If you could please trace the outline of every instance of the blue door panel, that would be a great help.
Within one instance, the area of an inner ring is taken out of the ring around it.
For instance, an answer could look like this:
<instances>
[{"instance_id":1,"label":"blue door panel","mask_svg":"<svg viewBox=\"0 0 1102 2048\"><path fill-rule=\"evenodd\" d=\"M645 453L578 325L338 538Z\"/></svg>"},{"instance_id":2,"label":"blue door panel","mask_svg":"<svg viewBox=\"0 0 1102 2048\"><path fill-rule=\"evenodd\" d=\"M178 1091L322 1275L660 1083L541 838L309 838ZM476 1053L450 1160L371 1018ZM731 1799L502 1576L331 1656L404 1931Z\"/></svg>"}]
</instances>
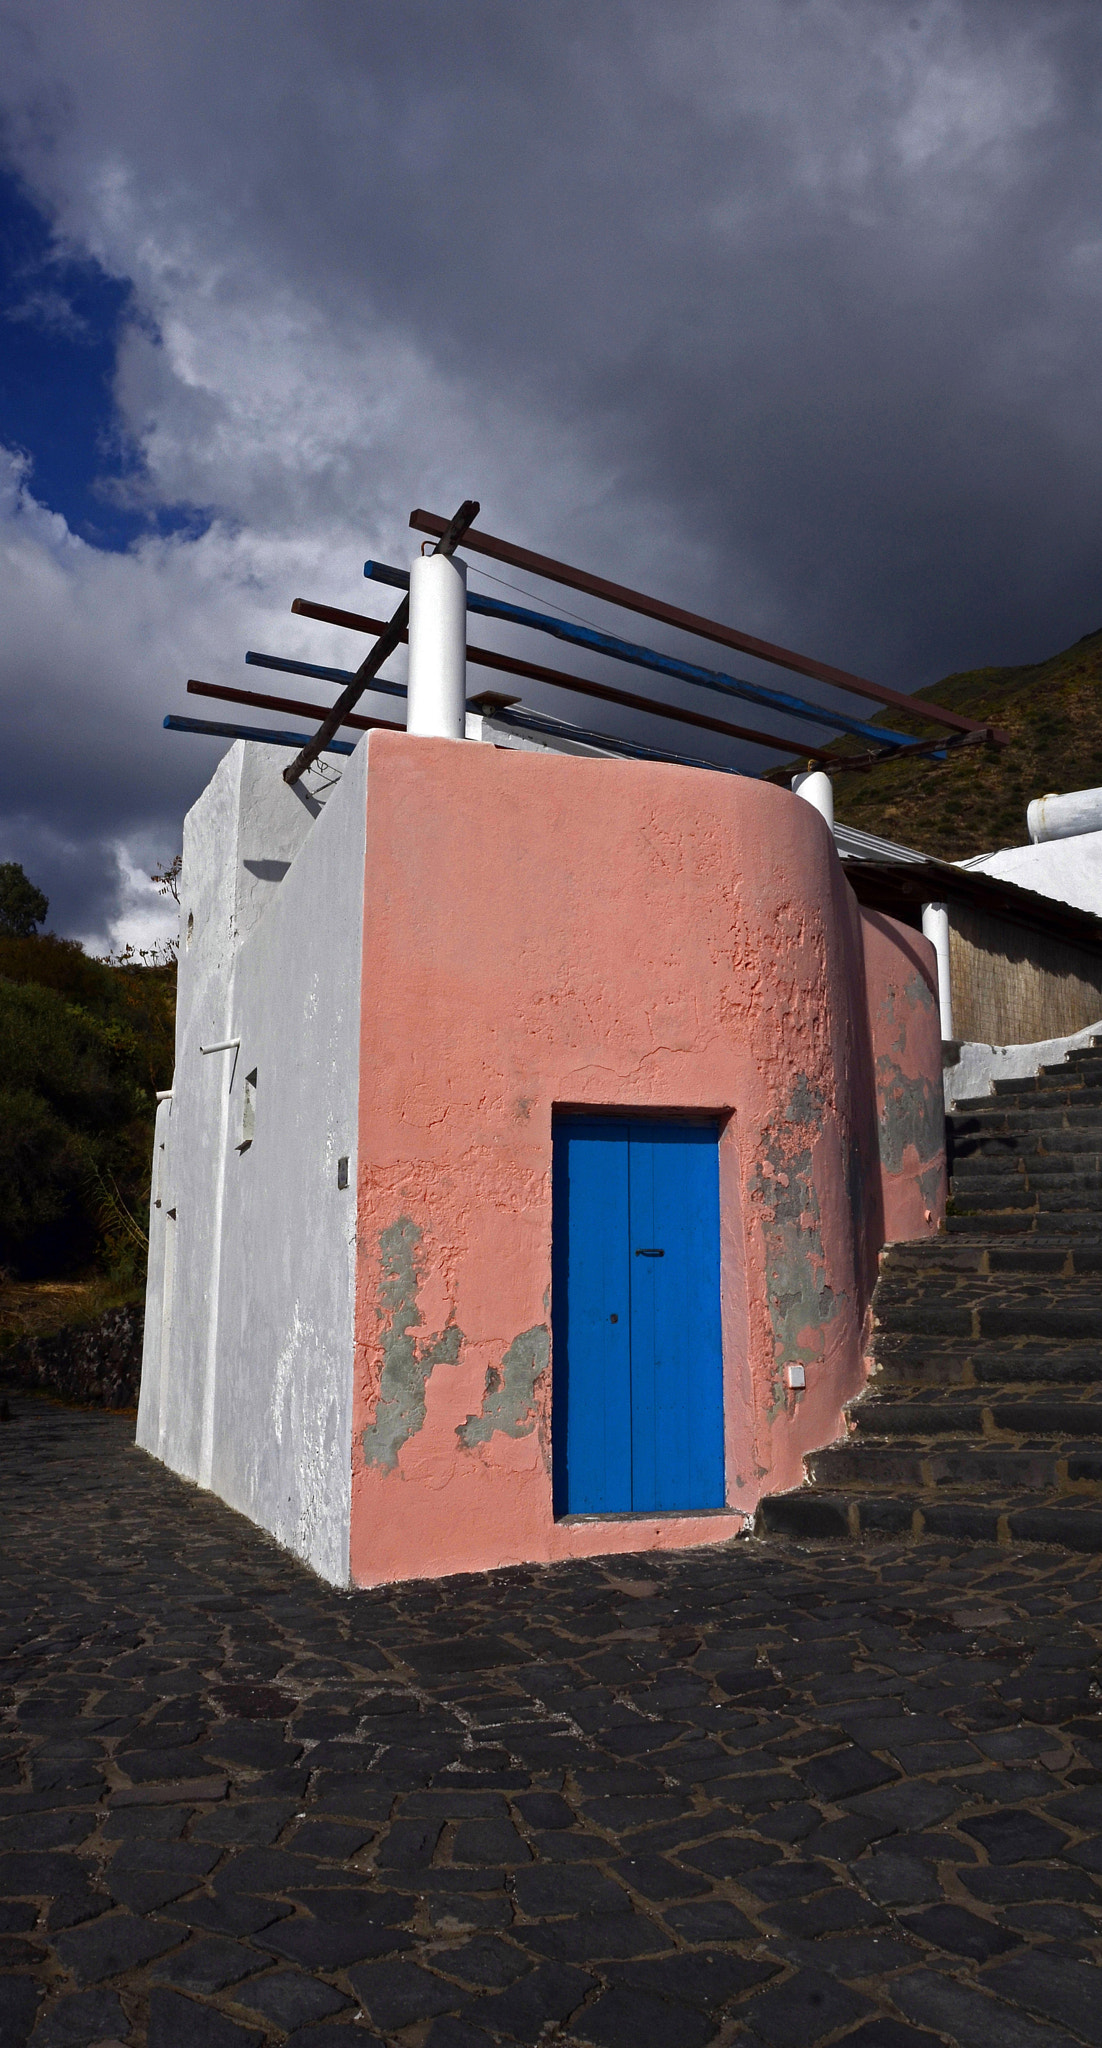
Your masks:
<instances>
[{"instance_id":1,"label":"blue door panel","mask_svg":"<svg viewBox=\"0 0 1102 2048\"><path fill-rule=\"evenodd\" d=\"M669 1512L724 1506L723 1401L719 1269L718 1134L714 1127L638 1120L562 1119L555 1131L553 1229L553 1453L556 1513Z\"/></svg>"},{"instance_id":2,"label":"blue door panel","mask_svg":"<svg viewBox=\"0 0 1102 2048\"><path fill-rule=\"evenodd\" d=\"M570 1503L560 1512L628 1512L631 1508L628 1156L622 1125L610 1120L565 1126L555 1145L553 1215L553 1292L556 1338L562 1333L570 1370L555 1380L553 1434L556 1494Z\"/></svg>"}]
</instances>

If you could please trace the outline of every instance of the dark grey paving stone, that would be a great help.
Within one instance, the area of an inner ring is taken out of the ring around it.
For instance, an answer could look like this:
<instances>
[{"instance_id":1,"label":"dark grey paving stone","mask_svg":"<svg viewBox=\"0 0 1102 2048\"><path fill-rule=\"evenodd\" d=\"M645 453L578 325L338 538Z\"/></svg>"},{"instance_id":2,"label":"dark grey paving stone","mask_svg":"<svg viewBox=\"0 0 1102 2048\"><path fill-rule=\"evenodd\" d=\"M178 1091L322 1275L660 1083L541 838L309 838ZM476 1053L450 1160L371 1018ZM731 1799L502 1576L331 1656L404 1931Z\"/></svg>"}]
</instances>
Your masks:
<instances>
[{"instance_id":1,"label":"dark grey paving stone","mask_svg":"<svg viewBox=\"0 0 1102 2048\"><path fill-rule=\"evenodd\" d=\"M908 1914L904 1925L932 1946L983 1964L1021 1945L1021 1938L994 1923L953 1903L935 1904L920 1912Z\"/></svg>"},{"instance_id":2,"label":"dark grey paving stone","mask_svg":"<svg viewBox=\"0 0 1102 2048\"><path fill-rule=\"evenodd\" d=\"M219 1805L202 1814L191 1824L190 1837L193 1841L242 1846L268 1847L292 1820L300 1809L297 1800L279 1800L242 1800Z\"/></svg>"},{"instance_id":3,"label":"dark grey paving stone","mask_svg":"<svg viewBox=\"0 0 1102 2048\"><path fill-rule=\"evenodd\" d=\"M178 1945L181 1939L181 1928L167 1923L147 1921L125 1913L113 1913L82 1927L59 1935L54 1943L60 1960L80 1984L92 1984L148 1963Z\"/></svg>"},{"instance_id":4,"label":"dark grey paving stone","mask_svg":"<svg viewBox=\"0 0 1102 2048\"><path fill-rule=\"evenodd\" d=\"M298 1853L317 1857L328 1862L343 1862L355 1856L375 1838L376 1830L365 1825L318 1819L305 1821L297 1827L293 1840L293 1848Z\"/></svg>"},{"instance_id":5,"label":"dark grey paving stone","mask_svg":"<svg viewBox=\"0 0 1102 2048\"><path fill-rule=\"evenodd\" d=\"M652 1954L668 1946L668 1937L649 1918L639 1913L589 1914L577 1919L553 1921L537 1926L515 1925L515 1938L533 1954L553 1960L584 1964Z\"/></svg>"},{"instance_id":6,"label":"dark grey paving stone","mask_svg":"<svg viewBox=\"0 0 1102 2048\"><path fill-rule=\"evenodd\" d=\"M185 1946L154 1965L150 1974L154 1979L171 1984L174 1988L198 1994L212 1994L266 1967L269 1958L242 1943L213 1935L206 1935L189 1940Z\"/></svg>"},{"instance_id":7,"label":"dark grey paving stone","mask_svg":"<svg viewBox=\"0 0 1102 2048\"><path fill-rule=\"evenodd\" d=\"M798 1897L790 1901L763 1905L763 1918L783 1933L799 1934L809 1939L887 1925L887 1916L879 1907L872 1905L856 1890L835 1886L832 1890L820 1892L810 1897Z\"/></svg>"},{"instance_id":8,"label":"dark grey paving stone","mask_svg":"<svg viewBox=\"0 0 1102 2048\"><path fill-rule=\"evenodd\" d=\"M266 1930L255 1938L259 1949L268 1950L304 1967L320 1970L335 1970L362 1961L366 1958L394 1953L411 1945L411 1937L401 1930L380 1925L363 1915L329 1921L301 1918L292 1919Z\"/></svg>"},{"instance_id":9,"label":"dark grey paving stone","mask_svg":"<svg viewBox=\"0 0 1102 2048\"><path fill-rule=\"evenodd\" d=\"M844 2037L848 2048L943 2048L942 2038L923 2029L917 2029L887 2017L877 2017Z\"/></svg>"},{"instance_id":10,"label":"dark grey paving stone","mask_svg":"<svg viewBox=\"0 0 1102 2048\"><path fill-rule=\"evenodd\" d=\"M893 1768L854 1743L848 1747L824 1756L813 1758L801 1766L799 1775L815 1797L833 1802L848 1798L889 1782L899 1775Z\"/></svg>"},{"instance_id":11,"label":"dark grey paving stone","mask_svg":"<svg viewBox=\"0 0 1102 2048\"><path fill-rule=\"evenodd\" d=\"M572 1828L576 1823L576 1815L562 1796L552 1792L533 1792L520 1795L515 1803L524 1820L531 1828L539 1830L555 1830Z\"/></svg>"},{"instance_id":12,"label":"dark grey paving stone","mask_svg":"<svg viewBox=\"0 0 1102 2048\"><path fill-rule=\"evenodd\" d=\"M920 2026L926 2026L948 2038L956 2048L990 2048L995 2041L999 2048L1068 2048L1068 2034L1037 2021L997 1999L950 1976L931 1970L921 1970L889 1982L889 1995L905 2017Z\"/></svg>"},{"instance_id":13,"label":"dark grey paving stone","mask_svg":"<svg viewBox=\"0 0 1102 2048\"><path fill-rule=\"evenodd\" d=\"M443 2013L455 2011L469 2002L469 1994L411 1961L401 1958L362 1965L349 1971L349 1978L370 2019L385 2033Z\"/></svg>"},{"instance_id":14,"label":"dark grey paving stone","mask_svg":"<svg viewBox=\"0 0 1102 2048\"><path fill-rule=\"evenodd\" d=\"M575 2019L572 2026L573 2037L597 2048L703 2048L714 2037L715 2023L694 2007L682 2005L642 1990L621 1986L605 1991Z\"/></svg>"},{"instance_id":15,"label":"dark grey paving stone","mask_svg":"<svg viewBox=\"0 0 1102 2048\"><path fill-rule=\"evenodd\" d=\"M663 1908L663 1918L686 1943L697 1945L738 1941L758 1937L758 1930L739 1908L722 1899L710 1898L690 1903L669 1905Z\"/></svg>"},{"instance_id":16,"label":"dark grey paving stone","mask_svg":"<svg viewBox=\"0 0 1102 2048\"><path fill-rule=\"evenodd\" d=\"M429 1896L424 1903L427 1921L439 1936L448 1936L509 1927L514 1919L511 1901L503 1894L465 1894L449 1893L441 1897Z\"/></svg>"},{"instance_id":17,"label":"dark grey paving stone","mask_svg":"<svg viewBox=\"0 0 1102 2048\"><path fill-rule=\"evenodd\" d=\"M1040 1861L1059 1854L1066 1844L1067 1838L1064 1832L1026 1810L1010 1808L997 1813L963 1819L960 1824L962 1832L972 1836L984 1847L991 1864L1005 1864Z\"/></svg>"},{"instance_id":18,"label":"dark grey paving stone","mask_svg":"<svg viewBox=\"0 0 1102 2048\"><path fill-rule=\"evenodd\" d=\"M700 2006L705 2011L715 2013L732 1998L761 1987L778 1974L783 1965L777 1961L768 1962L729 1954L696 1953L668 1955L648 1960L610 1966L608 1973L613 1981L666 1998Z\"/></svg>"},{"instance_id":19,"label":"dark grey paving stone","mask_svg":"<svg viewBox=\"0 0 1102 2048\"><path fill-rule=\"evenodd\" d=\"M874 1931L850 1935L832 1935L806 1939L789 1937L773 1945L777 1952L793 1962L848 1980L859 1980L884 1974L921 1960L924 1952L917 1942L907 1940L896 1932Z\"/></svg>"},{"instance_id":20,"label":"dark grey paving stone","mask_svg":"<svg viewBox=\"0 0 1102 2048\"><path fill-rule=\"evenodd\" d=\"M646 1898L657 1901L697 1898L710 1889L709 1881L702 1874L682 1869L661 1856L641 1854L617 1861L612 1867L625 1884Z\"/></svg>"},{"instance_id":21,"label":"dark grey paving stone","mask_svg":"<svg viewBox=\"0 0 1102 2048\"><path fill-rule=\"evenodd\" d=\"M293 1909L288 1902L242 1895L215 1895L199 1893L186 1900L172 1903L162 1916L165 1922L173 1920L195 1928L232 1936L245 1936L258 1933L290 1915Z\"/></svg>"},{"instance_id":22,"label":"dark grey paving stone","mask_svg":"<svg viewBox=\"0 0 1102 2048\"><path fill-rule=\"evenodd\" d=\"M3 2048L25 2048L33 2028L41 1989L32 1977L21 1974L13 1974L0 1978L0 2043Z\"/></svg>"},{"instance_id":23,"label":"dark grey paving stone","mask_svg":"<svg viewBox=\"0 0 1102 2048\"><path fill-rule=\"evenodd\" d=\"M509 1819L503 1816L499 1818L466 1820L457 1828L452 1850L454 1864L502 1865L508 1867L531 1862L532 1851Z\"/></svg>"},{"instance_id":24,"label":"dark grey paving stone","mask_svg":"<svg viewBox=\"0 0 1102 2048\"><path fill-rule=\"evenodd\" d=\"M531 1919L578 1913L611 1914L623 1909L627 1902L626 1895L619 1885L600 1873L577 1867L568 1869L543 1865L517 1870L515 1881L515 1893L520 1910Z\"/></svg>"},{"instance_id":25,"label":"dark grey paving stone","mask_svg":"<svg viewBox=\"0 0 1102 2048\"><path fill-rule=\"evenodd\" d=\"M130 2036L130 2025L118 1996L112 1991L96 1990L61 1997L43 2012L30 2037L30 2048L89 2048L87 2044L112 2037L124 2043Z\"/></svg>"},{"instance_id":26,"label":"dark grey paving stone","mask_svg":"<svg viewBox=\"0 0 1102 2048\"><path fill-rule=\"evenodd\" d=\"M1006 1999L1066 2028L1090 2044L1098 2040L1100 2012L1099 1975L1097 1968L1034 1950L1007 1959L985 1973L984 1983Z\"/></svg>"},{"instance_id":27,"label":"dark grey paving stone","mask_svg":"<svg viewBox=\"0 0 1102 2048\"><path fill-rule=\"evenodd\" d=\"M681 1861L718 1879L739 1878L748 1871L762 1869L771 1861L779 1861L782 1852L773 1845L763 1843L750 1836L731 1835L685 1849L681 1854Z\"/></svg>"},{"instance_id":28,"label":"dark grey paving stone","mask_svg":"<svg viewBox=\"0 0 1102 2048\"><path fill-rule=\"evenodd\" d=\"M435 1969L468 1985L488 1990L503 1989L533 1968L529 1955L514 1944L489 1937L478 1937L460 1946L436 1951L432 1958Z\"/></svg>"},{"instance_id":29,"label":"dark grey paving stone","mask_svg":"<svg viewBox=\"0 0 1102 2048\"><path fill-rule=\"evenodd\" d=\"M235 2002L259 2013L282 2028L300 2028L349 2008L351 2001L343 1994L316 1976L293 1970L279 1970L240 1987Z\"/></svg>"},{"instance_id":30,"label":"dark grey paving stone","mask_svg":"<svg viewBox=\"0 0 1102 2048\"><path fill-rule=\"evenodd\" d=\"M868 1999L824 1972L805 1967L782 1984L751 1997L740 2009L740 2017L759 2039L775 2048L807 2048L828 2034L871 2016L874 2009Z\"/></svg>"},{"instance_id":31,"label":"dark grey paving stone","mask_svg":"<svg viewBox=\"0 0 1102 2048\"><path fill-rule=\"evenodd\" d=\"M884 1906L908 1906L934 1901L941 1896L941 1888L935 1872L926 1864L902 1852L889 1847L860 1858L850 1866L855 1879L875 1902Z\"/></svg>"},{"instance_id":32,"label":"dark grey paving stone","mask_svg":"<svg viewBox=\"0 0 1102 2048\"><path fill-rule=\"evenodd\" d=\"M148 2048L262 2048L264 2037L261 2032L231 2020L209 2004L201 2004L172 1990L157 1988L151 1993L148 2035Z\"/></svg>"},{"instance_id":33,"label":"dark grey paving stone","mask_svg":"<svg viewBox=\"0 0 1102 2048\"><path fill-rule=\"evenodd\" d=\"M20 1934L33 1927L38 1917L38 1908L35 1903L28 1901L0 1901L0 1934Z\"/></svg>"},{"instance_id":34,"label":"dark grey paving stone","mask_svg":"<svg viewBox=\"0 0 1102 2048\"><path fill-rule=\"evenodd\" d=\"M596 1978L585 1970L561 1963L541 1963L507 1989L475 2001L467 2016L471 2023L489 2028L525 2043L536 2041L551 2023L565 2023L596 1985Z\"/></svg>"}]
</instances>

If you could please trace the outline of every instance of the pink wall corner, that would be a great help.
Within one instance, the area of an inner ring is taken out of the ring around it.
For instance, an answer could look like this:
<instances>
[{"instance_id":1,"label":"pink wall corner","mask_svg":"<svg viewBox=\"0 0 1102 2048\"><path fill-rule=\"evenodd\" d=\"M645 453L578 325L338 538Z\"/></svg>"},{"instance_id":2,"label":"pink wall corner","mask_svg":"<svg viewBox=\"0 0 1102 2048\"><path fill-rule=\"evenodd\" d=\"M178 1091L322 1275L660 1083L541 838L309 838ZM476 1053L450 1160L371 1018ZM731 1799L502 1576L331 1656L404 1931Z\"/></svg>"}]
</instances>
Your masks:
<instances>
[{"instance_id":1,"label":"pink wall corner","mask_svg":"<svg viewBox=\"0 0 1102 2048\"><path fill-rule=\"evenodd\" d=\"M824 823L809 806L770 785L659 764L596 761L373 733L368 778L360 1095L352 1577L363 1584L582 1554L681 1546L732 1535L763 1493L800 1482L803 1455L840 1433L842 1404L863 1384L862 1340L880 1219L862 924ZM707 1112L720 1118L728 1515L555 1521L550 1482L551 1129L556 1106ZM805 1363L807 1392L786 1389L785 1367Z\"/></svg>"},{"instance_id":2,"label":"pink wall corner","mask_svg":"<svg viewBox=\"0 0 1102 2048\"><path fill-rule=\"evenodd\" d=\"M881 913L862 908L870 1034L874 1061L885 1243L936 1235L946 1214L947 1184L942 1056L934 947L913 929Z\"/></svg>"}]
</instances>

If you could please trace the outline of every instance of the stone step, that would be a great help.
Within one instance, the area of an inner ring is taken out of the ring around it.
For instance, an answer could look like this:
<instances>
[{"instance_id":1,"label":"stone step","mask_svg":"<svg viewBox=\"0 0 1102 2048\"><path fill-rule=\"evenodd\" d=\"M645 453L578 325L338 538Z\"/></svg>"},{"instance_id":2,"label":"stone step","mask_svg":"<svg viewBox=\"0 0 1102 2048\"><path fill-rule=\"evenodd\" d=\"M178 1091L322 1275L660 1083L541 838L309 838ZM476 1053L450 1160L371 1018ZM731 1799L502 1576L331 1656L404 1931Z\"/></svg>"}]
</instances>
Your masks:
<instances>
[{"instance_id":1,"label":"stone step","mask_svg":"<svg viewBox=\"0 0 1102 2048\"><path fill-rule=\"evenodd\" d=\"M892 1302L889 1327L895 1333L993 1340L1038 1337L1102 1340L1102 1298L1082 1305L1052 1298L1034 1300L1020 1299L1004 1305L995 1299L953 1301L935 1298L929 1300ZM883 1327L887 1305L876 1308L876 1327Z\"/></svg>"},{"instance_id":2,"label":"stone step","mask_svg":"<svg viewBox=\"0 0 1102 2048\"><path fill-rule=\"evenodd\" d=\"M1006 1174L1026 1174L1034 1164L1054 1174L1102 1174L1102 1150L1093 1132L1085 1136L1075 1130L1061 1130L1058 1143L1044 1143L1040 1136L1029 1139L982 1135L951 1140L948 1152L949 1171L958 1171L966 1163L981 1174L1000 1169ZM974 1164L980 1159L991 1162L991 1166Z\"/></svg>"},{"instance_id":3,"label":"stone step","mask_svg":"<svg viewBox=\"0 0 1102 2048\"><path fill-rule=\"evenodd\" d=\"M1009 1545L1024 1542L1059 1545L1085 1552L1102 1552L1102 1505L1081 1496L1042 1496L1012 1493L984 1500L973 1494L919 1494L902 1490L854 1494L821 1492L809 1487L766 1497L758 1505L754 1532L806 1541L849 1540L863 1536L898 1540L933 1535L974 1542Z\"/></svg>"},{"instance_id":4,"label":"stone step","mask_svg":"<svg viewBox=\"0 0 1102 2048\"><path fill-rule=\"evenodd\" d=\"M1030 1234L1046 1238L1081 1234L1090 1238L1097 1234L1098 1210L1010 1210L986 1212L978 1209L967 1209L958 1214L951 1210L946 1214L945 1227L948 1234L989 1232L993 1234L1020 1235Z\"/></svg>"},{"instance_id":5,"label":"stone step","mask_svg":"<svg viewBox=\"0 0 1102 2048\"><path fill-rule=\"evenodd\" d=\"M1016 1210L1030 1210L1048 1215L1089 1213L1097 1218L1098 1198L1089 1191L1077 1187L1055 1188L1030 1187L1022 1176L1000 1178L989 1183L969 1184L969 1176L954 1176L950 1188L951 1213L997 1213Z\"/></svg>"},{"instance_id":6,"label":"stone step","mask_svg":"<svg viewBox=\"0 0 1102 2048\"><path fill-rule=\"evenodd\" d=\"M891 1390L864 1393L846 1411L851 1431L859 1438L931 1437L994 1440L999 1434L1062 1439L1097 1437L1102 1444L1102 1399L1074 1394L1063 1398L1039 1398L1021 1394L1009 1397L999 1388L982 1392L953 1388L936 1398L903 1397Z\"/></svg>"},{"instance_id":7,"label":"stone step","mask_svg":"<svg viewBox=\"0 0 1102 2048\"><path fill-rule=\"evenodd\" d=\"M1029 1186L1057 1191L1064 1187L1090 1191L1097 1202L1102 1193L1102 1171L1070 1160L1038 1155L1027 1160L1019 1156L980 1154L960 1158L954 1161L951 1180L954 1186L964 1183L977 1186L1000 1185L1005 1181L1017 1181Z\"/></svg>"},{"instance_id":8,"label":"stone step","mask_svg":"<svg viewBox=\"0 0 1102 2048\"><path fill-rule=\"evenodd\" d=\"M1051 1440L1024 1444L940 1438L932 1444L922 1439L893 1438L889 1441L851 1440L818 1451L804 1460L810 1480L830 1491L897 1487L912 1492L964 1487L984 1496L1007 1491L1029 1491L1062 1494L1072 1491L1102 1497L1102 1440Z\"/></svg>"},{"instance_id":9,"label":"stone step","mask_svg":"<svg viewBox=\"0 0 1102 2048\"><path fill-rule=\"evenodd\" d=\"M943 1236L930 1240L889 1245L881 1255L880 1271L885 1287L900 1280L942 1286L946 1275L964 1273L998 1277L1014 1276L1086 1276L1102 1274L1102 1243L1080 1240L1040 1245L1014 1240L1008 1246L986 1239L974 1240Z\"/></svg>"},{"instance_id":10,"label":"stone step","mask_svg":"<svg viewBox=\"0 0 1102 2048\"><path fill-rule=\"evenodd\" d=\"M1035 1387L1102 1388L1102 1353L1097 1345L1036 1343L1012 1347L1005 1344L940 1339L880 1330L873 1340L874 1375L871 1383L879 1391L888 1378L893 1388L970 1387L1027 1391Z\"/></svg>"},{"instance_id":11,"label":"stone step","mask_svg":"<svg viewBox=\"0 0 1102 2048\"><path fill-rule=\"evenodd\" d=\"M1102 1088L1073 1085L1059 1089L1048 1089L1032 1093L1020 1090L1017 1094L993 1093L979 1097L960 1099L947 1114L947 1121L954 1129L997 1128L1028 1131L1066 1122L1071 1126L1098 1125L1102 1120Z\"/></svg>"},{"instance_id":12,"label":"stone step","mask_svg":"<svg viewBox=\"0 0 1102 2048\"><path fill-rule=\"evenodd\" d=\"M1102 1045L1101 1041L1082 1050L1077 1060L1024 1079L999 1082L988 1096L958 1105L946 1122L952 1190L944 1229L935 1238L884 1248L875 1295L869 1386L847 1408L847 1435L804 1459L809 1482L792 1493L764 1498L755 1521L761 1531L803 1540L936 1535L983 1543L1054 1543L1102 1554Z\"/></svg>"},{"instance_id":13,"label":"stone step","mask_svg":"<svg viewBox=\"0 0 1102 2048\"><path fill-rule=\"evenodd\" d=\"M1096 1052L1089 1058L1074 1065L1064 1062L1041 1068L1036 1075L997 1079L992 1084L994 1096L1020 1093L1037 1092L1077 1086L1086 1087L1102 1080L1102 1060Z\"/></svg>"}]
</instances>

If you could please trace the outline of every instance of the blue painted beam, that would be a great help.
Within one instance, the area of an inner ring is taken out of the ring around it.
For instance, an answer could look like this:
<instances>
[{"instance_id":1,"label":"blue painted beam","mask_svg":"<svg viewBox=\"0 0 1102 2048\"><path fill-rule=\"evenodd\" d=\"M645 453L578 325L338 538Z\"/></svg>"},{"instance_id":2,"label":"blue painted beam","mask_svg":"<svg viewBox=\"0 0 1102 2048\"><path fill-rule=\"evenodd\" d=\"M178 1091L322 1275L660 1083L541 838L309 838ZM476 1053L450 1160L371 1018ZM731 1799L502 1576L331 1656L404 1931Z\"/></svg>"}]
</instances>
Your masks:
<instances>
[{"instance_id":1,"label":"blue painted beam","mask_svg":"<svg viewBox=\"0 0 1102 2048\"><path fill-rule=\"evenodd\" d=\"M467 607L472 613L531 628L567 642L653 672L687 681L821 727L851 733L880 746L911 743L913 738L790 695L704 668L589 628L577 625L475 593L468 593ZM408 572L369 560L364 566L365 577L408 590ZM798 753L798 738L791 743Z\"/></svg>"},{"instance_id":2,"label":"blue painted beam","mask_svg":"<svg viewBox=\"0 0 1102 2048\"><path fill-rule=\"evenodd\" d=\"M171 714L163 718L164 729L216 737L254 741L298 749L308 744L310 735L192 718ZM329 741L324 751L349 755L355 751L354 743L335 740Z\"/></svg>"},{"instance_id":3,"label":"blue painted beam","mask_svg":"<svg viewBox=\"0 0 1102 2048\"><path fill-rule=\"evenodd\" d=\"M245 664L345 685L353 680L353 672L311 664L296 660L249 651L245 655ZM406 686L373 677L367 687L372 691L405 699Z\"/></svg>"}]
</instances>

